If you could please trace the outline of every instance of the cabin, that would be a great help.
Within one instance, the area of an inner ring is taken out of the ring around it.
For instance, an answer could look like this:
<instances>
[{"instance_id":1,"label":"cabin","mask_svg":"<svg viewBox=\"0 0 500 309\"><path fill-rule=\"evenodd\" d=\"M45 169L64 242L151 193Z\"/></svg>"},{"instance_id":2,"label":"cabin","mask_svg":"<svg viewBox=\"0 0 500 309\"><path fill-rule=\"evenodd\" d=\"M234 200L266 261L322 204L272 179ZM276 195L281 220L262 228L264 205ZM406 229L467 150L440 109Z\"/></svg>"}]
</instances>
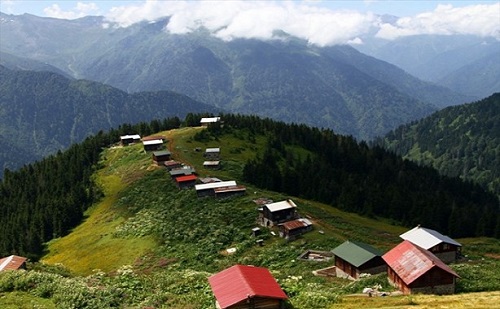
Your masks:
<instances>
[{"instance_id":1,"label":"cabin","mask_svg":"<svg viewBox=\"0 0 500 309\"><path fill-rule=\"evenodd\" d=\"M216 182L200 184L195 185L195 189L198 197L213 196L215 196L215 189L230 187L234 187L238 185L237 184L236 181L225 181L221 182Z\"/></svg>"},{"instance_id":2,"label":"cabin","mask_svg":"<svg viewBox=\"0 0 500 309\"><path fill-rule=\"evenodd\" d=\"M200 123L201 126L207 127L211 124L212 124L216 123L220 121L220 117L203 117L205 118L201 118Z\"/></svg>"},{"instance_id":3,"label":"cabin","mask_svg":"<svg viewBox=\"0 0 500 309\"><path fill-rule=\"evenodd\" d=\"M154 151L152 155L153 163L159 166L162 165L164 165L165 162L170 161L171 157L171 155L170 151L166 150L162 150L164 151Z\"/></svg>"},{"instance_id":4,"label":"cabin","mask_svg":"<svg viewBox=\"0 0 500 309\"><path fill-rule=\"evenodd\" d=\"M216 160L218 161L204 161L203 164L204 168L211 169L215 170L220 169L220 161Z\"/></svg>"},{"instance_id":5,"label":"cabin","mask_svg":"<svg viewBox=\"0 0 500 309\"><path fill-rule=\"evenodd\" d=\"M288 298L275 279L267 268L242 265L235 265L211 276L208 279L210 285L216 300L215 307L221 309L264 309L285 309L285 303Z\"/></svg>"},{"instance_id":6,"label":"cabin","mask_svg":"<svg viewBox=\"0 0 500 309\"><path fill-rule=\"evenodd\" d=\"M235 196L241 196L246 194L246 187L241 185L238 185L234 186L230 186L224 187L214 188L214 192L215 198L221 199L223 198L227 198Z\"/></svg>"},{"instance_id":7,"label":"cabin","mask_svg":"<svg viewBox=\"0 0 500 309\"><path fill-rule=\"evenodd\" d=\"M220 148L208 148L204 151L206 152L202 155L208 160L211 161L218 161L220 158Z\"/></svg>"},{"instance_id":8,"label":"cabin","mask_svg":"<svg viewBox=\"0 0 500 309\"><path fill-rule=\"evenodd\" d=\"M361 274L376 274L386 272L386 264L382 257L382 252L375 248L365 243L354 241L350 241L348 240L332 250L335 260L336 276L353 280L355 280L359 278Z\"/></svg>"},{"instance_id":9,"label":"cabin","mask_svg":"<svg viewBox=\"0 0 500 309\"><path fill-rule=\"evenodd\" d=\"M0 259L0 271L26 269L26 264L27 258L15 255L11 255L7 257L5 257Z\"/></svg>"},{"instance_id":10,"label":"cabin","mask_svg":"<svg viewBox=\"0 0 500 309\"><path fill-rule=\"evenodd\" d=\"M143 140L143 146L145 151L154 151L159 150L163 148L163 139L153 139L149 140Z\"/></svg>"},{"instance_id":11,"label":"cabin","mask_svg":"<svg viewBox=\"0 0 500 309\"><path fill-rule=\"evenodd\" d=\"M175 180L177 185L179 189L188 189L194 187L196 183L197 178L195 175L191 174L190 175L180 176L176 177Z\"/></svg>"},{"instance_id":12,"label":"cabin","mask_svg":"<svg viewBox=\"0 0 500 309\"><path fill-rule=\"evenodd\" d=\"M421 227L419 224L418 226L400 235L403 240L407 240L418 246L431 252L444 262L449 263L456 262L459 257L460 258L462 245L456 241L434 230Z\"/></svg>"},{"instance_id":13,"label":"cabin","mask_svg":"<svg viewBox=\"0 0 500 309\"><path fill-rule=\"evenodd\" d=\"M290 199L282 201L273 203L265 204L263 207L259 208L259 218L258 220L261 225L267 227L277 226L278 224L297 219L299 218L296 208L297 208L296 204Z\"/></svg>"},{"instance_id":14,"label":"cabin","mask_svg":"<svg viewBox=\"0 0 500 309\"><path fill-rule=\"evenodd\" d=\"M120 136L120 142L122 146L127 146L127 145L139 142L141 138L140 135L134 134L132 135L126 135Z\"/></svg>"},{"instance_id":15,"label":"cabin","mask_svg":"<svg viewBox=\"0 0 500 309\"><path fill-rule=\"evenodd\" d=\"M279 235L284 238L290 241L294 240L303 234L312 230L312 223L310 220L303 218L298 219L279 224Z\"/></svg>"},{"instance_id":16,"label":"cabin","mask_svg":"<svg viewBox=\"0 0 500 309\"><path fill-rule=\"evenodd\" d=\"M177 169L182 168L182 164L180 162L173 160L168 160L163 163L165 167L166 167L168 171L170 171L174 169Z\"/></svg>"},{"instance_id":17,"label":"cabin","mask_svg":"<svg viewBox=\"0 0 500 309\"><path fill-rule=\"evenodd\" d=\"M196 172L194 168L190 166L182 166L182 167L177 169L173 169L169 171L170 176L175 179L177 177L181 176L185 176L189 175L196 174Z\"/></svg>"},{"instance_id":18,"label":"cabin","mask_svg":"<svg viewBox=\"0 0 500 309\"><path fill-rule=\"evenodd\" d=\"M382 256L387 265L388 280L397 288L405 294L413 294L417 293L430 294L453 294L455 291L456 278L461 278L447 265L431 252L414 244L407 240L405 240Z\"/></svg>"}]
</instances>

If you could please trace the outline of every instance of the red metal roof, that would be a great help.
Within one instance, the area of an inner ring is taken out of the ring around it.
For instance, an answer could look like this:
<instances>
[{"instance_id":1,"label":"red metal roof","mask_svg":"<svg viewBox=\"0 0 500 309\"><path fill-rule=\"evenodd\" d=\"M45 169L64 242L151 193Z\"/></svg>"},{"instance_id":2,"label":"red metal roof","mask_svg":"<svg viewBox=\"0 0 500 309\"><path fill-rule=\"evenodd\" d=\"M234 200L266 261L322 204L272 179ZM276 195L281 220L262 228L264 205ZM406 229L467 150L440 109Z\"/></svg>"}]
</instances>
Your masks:
<instances>
[{"instance_id":1,"label":"red metal roof","mask_svg":"<svg viewBox=\"0 0 500 309\"><path fill-rule=\"evenodd\" d=\"M308 220L301 219L297 219L297 220L288 221L284 223L283 222L283 227L287 230L291 230L303 228L308 226L312 225L310 221Z\"/></svg>"},{"instance_id":2,"label":"red metal roof","mask_svg":"<svg viewBox=\"0 0 500 309\"><path fill-rule=\"evenodd\" d=\"M197 179L197 177L195 175L191 174L192 175L179 176L175 178L177 183L192 181Z\"/></svg>"},{"instance_id":3,"label":"red metal roof","mask_svg":"<svg viewBox=\"0 0 500 309\"><path fill-rule=\"evenodd\" d=\"M432 253L414 244L409 241L405 240L384 255L382 257L390 268L404 281L406 285L409 285L428 271L434 267L437 267L457 277L459 277L453 270Z\"/></svg>"},{"instance_id":4,"label":"red metal roof","mask_svg":"<svg viewBox=\"0 0 500 309\"><path fill-rule=\"evenodd\" d=\"M235 265L209 277L208 279L214 294L221 308L223 309L250 298L259 297L281 299L287 299L286 295L267 268L242 265Z\"/></svg>"},{"instance_id":5,"label":"red metal roof","mask_svg":"<svg viewBox=\"0 0 500 309\"><path fill-rule=\"evenodd\" d=\"M25 262L27 258L19 256L13 255L0 259L0 271L5 270L16 270L20 268Z\"/></svg>"}]
</instances>

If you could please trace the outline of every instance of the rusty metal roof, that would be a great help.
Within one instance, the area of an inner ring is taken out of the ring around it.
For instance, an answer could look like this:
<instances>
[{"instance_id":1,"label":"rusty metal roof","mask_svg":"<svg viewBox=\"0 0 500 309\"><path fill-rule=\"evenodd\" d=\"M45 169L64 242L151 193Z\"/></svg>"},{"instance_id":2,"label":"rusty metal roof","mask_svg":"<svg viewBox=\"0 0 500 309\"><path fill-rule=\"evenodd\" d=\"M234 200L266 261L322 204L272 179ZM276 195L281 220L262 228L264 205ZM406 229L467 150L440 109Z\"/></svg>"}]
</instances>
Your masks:
<instances>
[{"instance_id":1,"label":"rusty metal roof","mask_svg":"<svg viewBox=\"0 0 500 309\"><path fill-rule=\"evenodd\" d=\"M450 274L456 277L459 277L450 267L429 251L414 244L409 241L405 240L384 255L382 257L390 268L404 281L406 285L409 285L417 279L433 268L437 267Z\"/></svg>"},{"instance_id":2,"label":"rusty metal roof","mask_svg":"<svg viewBox=\"0 0 500 309\"><path fill-rule=\"evenodd\" d=\"M241 185L237 185L235 186L230 186L226 187L214 188L214 192L216 193L229 192L233 192L246 191L246 187Z\"/></svg>"},{"instance_id":3,"label":"rusty metal roof","mask_svg":"<svg viewBox=\"0 0 500 309\"><path fill-rule=\"evenodd\" d=\"M307 227L312 225L311 221L307 219L302 218L300 219L294 220L286 222L282 224L283 227L288 230L292 230L302 228Z\"/></svg>"},{"instance_id":4,"label":"rusty metal roof","mask_svg":"<svg viewBox=\"0 0 500 309\"><path fill-rule=\"evenodd\" d=\"M235 265L209 277L208 279L216 299L222 309L227 308L242 301L255 297L271 298L276 299L288 299L286 295L270 272L267 268L242 265Z\"/></svg>"},{"instance_id":5,"label":"rusty metal roof","mask_svg":"<svg viewBox=\"0 0 500 309\"><path fill-rule=\"evenodd\" d=\"M0 271L7 270L16 270L20 268L25 262L27 258L19 256L13 255L0 259Z\"/></svg>"}]
</instances>

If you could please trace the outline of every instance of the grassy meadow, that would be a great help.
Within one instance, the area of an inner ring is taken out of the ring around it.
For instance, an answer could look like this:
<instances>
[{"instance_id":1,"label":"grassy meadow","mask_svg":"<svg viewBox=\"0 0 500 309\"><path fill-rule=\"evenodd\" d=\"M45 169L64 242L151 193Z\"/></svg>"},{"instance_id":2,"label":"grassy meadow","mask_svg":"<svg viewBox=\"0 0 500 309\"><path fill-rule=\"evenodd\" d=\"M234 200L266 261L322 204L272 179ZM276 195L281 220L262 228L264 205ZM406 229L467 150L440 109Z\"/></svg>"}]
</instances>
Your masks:
<instances>
[{"instance_id":1,"label":"grassy meadow","mask_svg":"<svg viewBox=\"0 0 500 309\"><path fill-rule=\"evenodd\" d=\"M214 308L214 300L206 277L236 263L268 267L290 297L288 305L292 308L497 308L500 298L500 240L484 238L458 239L464 244L463 253L468 257L463 263L452 266L462 278L457 285L458 294L449 296L416 295L412 296L369 297L360 294L363 288L381 284L384 291L393 291L383 274L366 278L356 282L338 278L315 277L311 271L331 266L332 262L301 261L298 256L307 250L330 250L348 239L366 242L385 251L401 241L397 236L408 229L387 221L372 219L341 211L328 205L258 189L247 184L246 196L218 200L207 198L198 199L194 190L179 190L163 167L152 166L151 154L143 152L141 144L124 147L116 146L103 150L101 168L95 175L104 192L103 200L88 210L86 220L68 235L50 242L47 247L47 254L39 264L31 265L32 271L0 273L0 308ZM183 128L159 133L168 139L167 146L176 160L194 166L201 177L212 176L227 180L239 180L244 163L255 156L265 143L264 137L251 138L247 132L239 131L216 139L212 138L196 139L192 137L203 128ZM250 231L256 226L257 206L252 200L262 197L278 201L290 197L296 202L300 214L312 218L314 229L291 243L272 234L270 230L262 229L263 246L257 245ZM216 171L203 169L203 150L208 147L221 147L222 169ZM13 307L17 296L27 307ZM237 248L234 254L227 253L227 248ZM305 154L308 150L296 149Z\"/></svg>"}]
</instances>

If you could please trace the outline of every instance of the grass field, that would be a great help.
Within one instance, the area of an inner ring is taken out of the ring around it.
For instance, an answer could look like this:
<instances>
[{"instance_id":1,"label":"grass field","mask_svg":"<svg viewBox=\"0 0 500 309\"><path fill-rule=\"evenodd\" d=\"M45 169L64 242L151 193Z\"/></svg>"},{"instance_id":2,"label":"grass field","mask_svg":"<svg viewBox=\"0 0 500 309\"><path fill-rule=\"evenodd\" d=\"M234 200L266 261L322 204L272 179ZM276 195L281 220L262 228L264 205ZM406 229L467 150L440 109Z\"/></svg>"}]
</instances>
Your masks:
<instances>
[{"instance_id":1,"label":"grass field","mask_svg":"<svg viewBox=\"0 0 500 309\"><path fill-rule=\"evenodd\" d=\"M367 286L383 284L385 290L391 290L384 275L356 282L338 278L327 278L312 276L313 270L330 266L331 262L304 262L296 259L304 250L330 250L348 239L362 241L386 251L400 241L398 235L407 230L386 220L367 218L341 211L328 205L258 189L247 184L247 195L224 200L198 199L193 190L178 190L164 168L153 166L151 155L142 151L142 144L125 147L111 147L103 151L101 169L94 175L104 191L103 199L87 211L85 221L68 235L50 242L43 263L63 265L77 276L69 278L53 276L22 274L12 279L0 277L0 293L3 289L13 292L0 294L0 308L52 308L53 302L36 295L59 296L58 304L93 303L86 308L108 307L121 302L121 307L138 308L149 306L157 308L208 308L214 302L206 277L236 263L265 266L269 268L290 297L289 305L298 308L497 308L500 300L500 241L496 239L478 238L458 240L464 244L463 252L468 257L464 263L453 266L462 278L457 289L462 293L449 296L428 296L422 295L381 297L353 296ZM210 175L226 180L239 180L243 166L265 143L264 137L257 137L254 144L243 131L217 139L198 141L192 137L202 128L183 128L159 133L169 140L167 145L176 160L194 166L201 177ZM298 204L300 214L310 217L314 224L314 230L295 241L288 242L263 229L264 246L258 246L250 233L257 216L256 206L252 199L265 197L277 200L291 198ZM223 168L217 171L203 169L203 151L206 147L221 147ZM25 304L35 304L31 307L11 307L16 295ZM79 287L78 292L67 296L63 294L67 286ZM225 248L238 248L236 253L227 255ZM16 293L12 280L20 282ZM36 289L30 290L31 282L35 282Z\"/></svg>"}]
</instances>

